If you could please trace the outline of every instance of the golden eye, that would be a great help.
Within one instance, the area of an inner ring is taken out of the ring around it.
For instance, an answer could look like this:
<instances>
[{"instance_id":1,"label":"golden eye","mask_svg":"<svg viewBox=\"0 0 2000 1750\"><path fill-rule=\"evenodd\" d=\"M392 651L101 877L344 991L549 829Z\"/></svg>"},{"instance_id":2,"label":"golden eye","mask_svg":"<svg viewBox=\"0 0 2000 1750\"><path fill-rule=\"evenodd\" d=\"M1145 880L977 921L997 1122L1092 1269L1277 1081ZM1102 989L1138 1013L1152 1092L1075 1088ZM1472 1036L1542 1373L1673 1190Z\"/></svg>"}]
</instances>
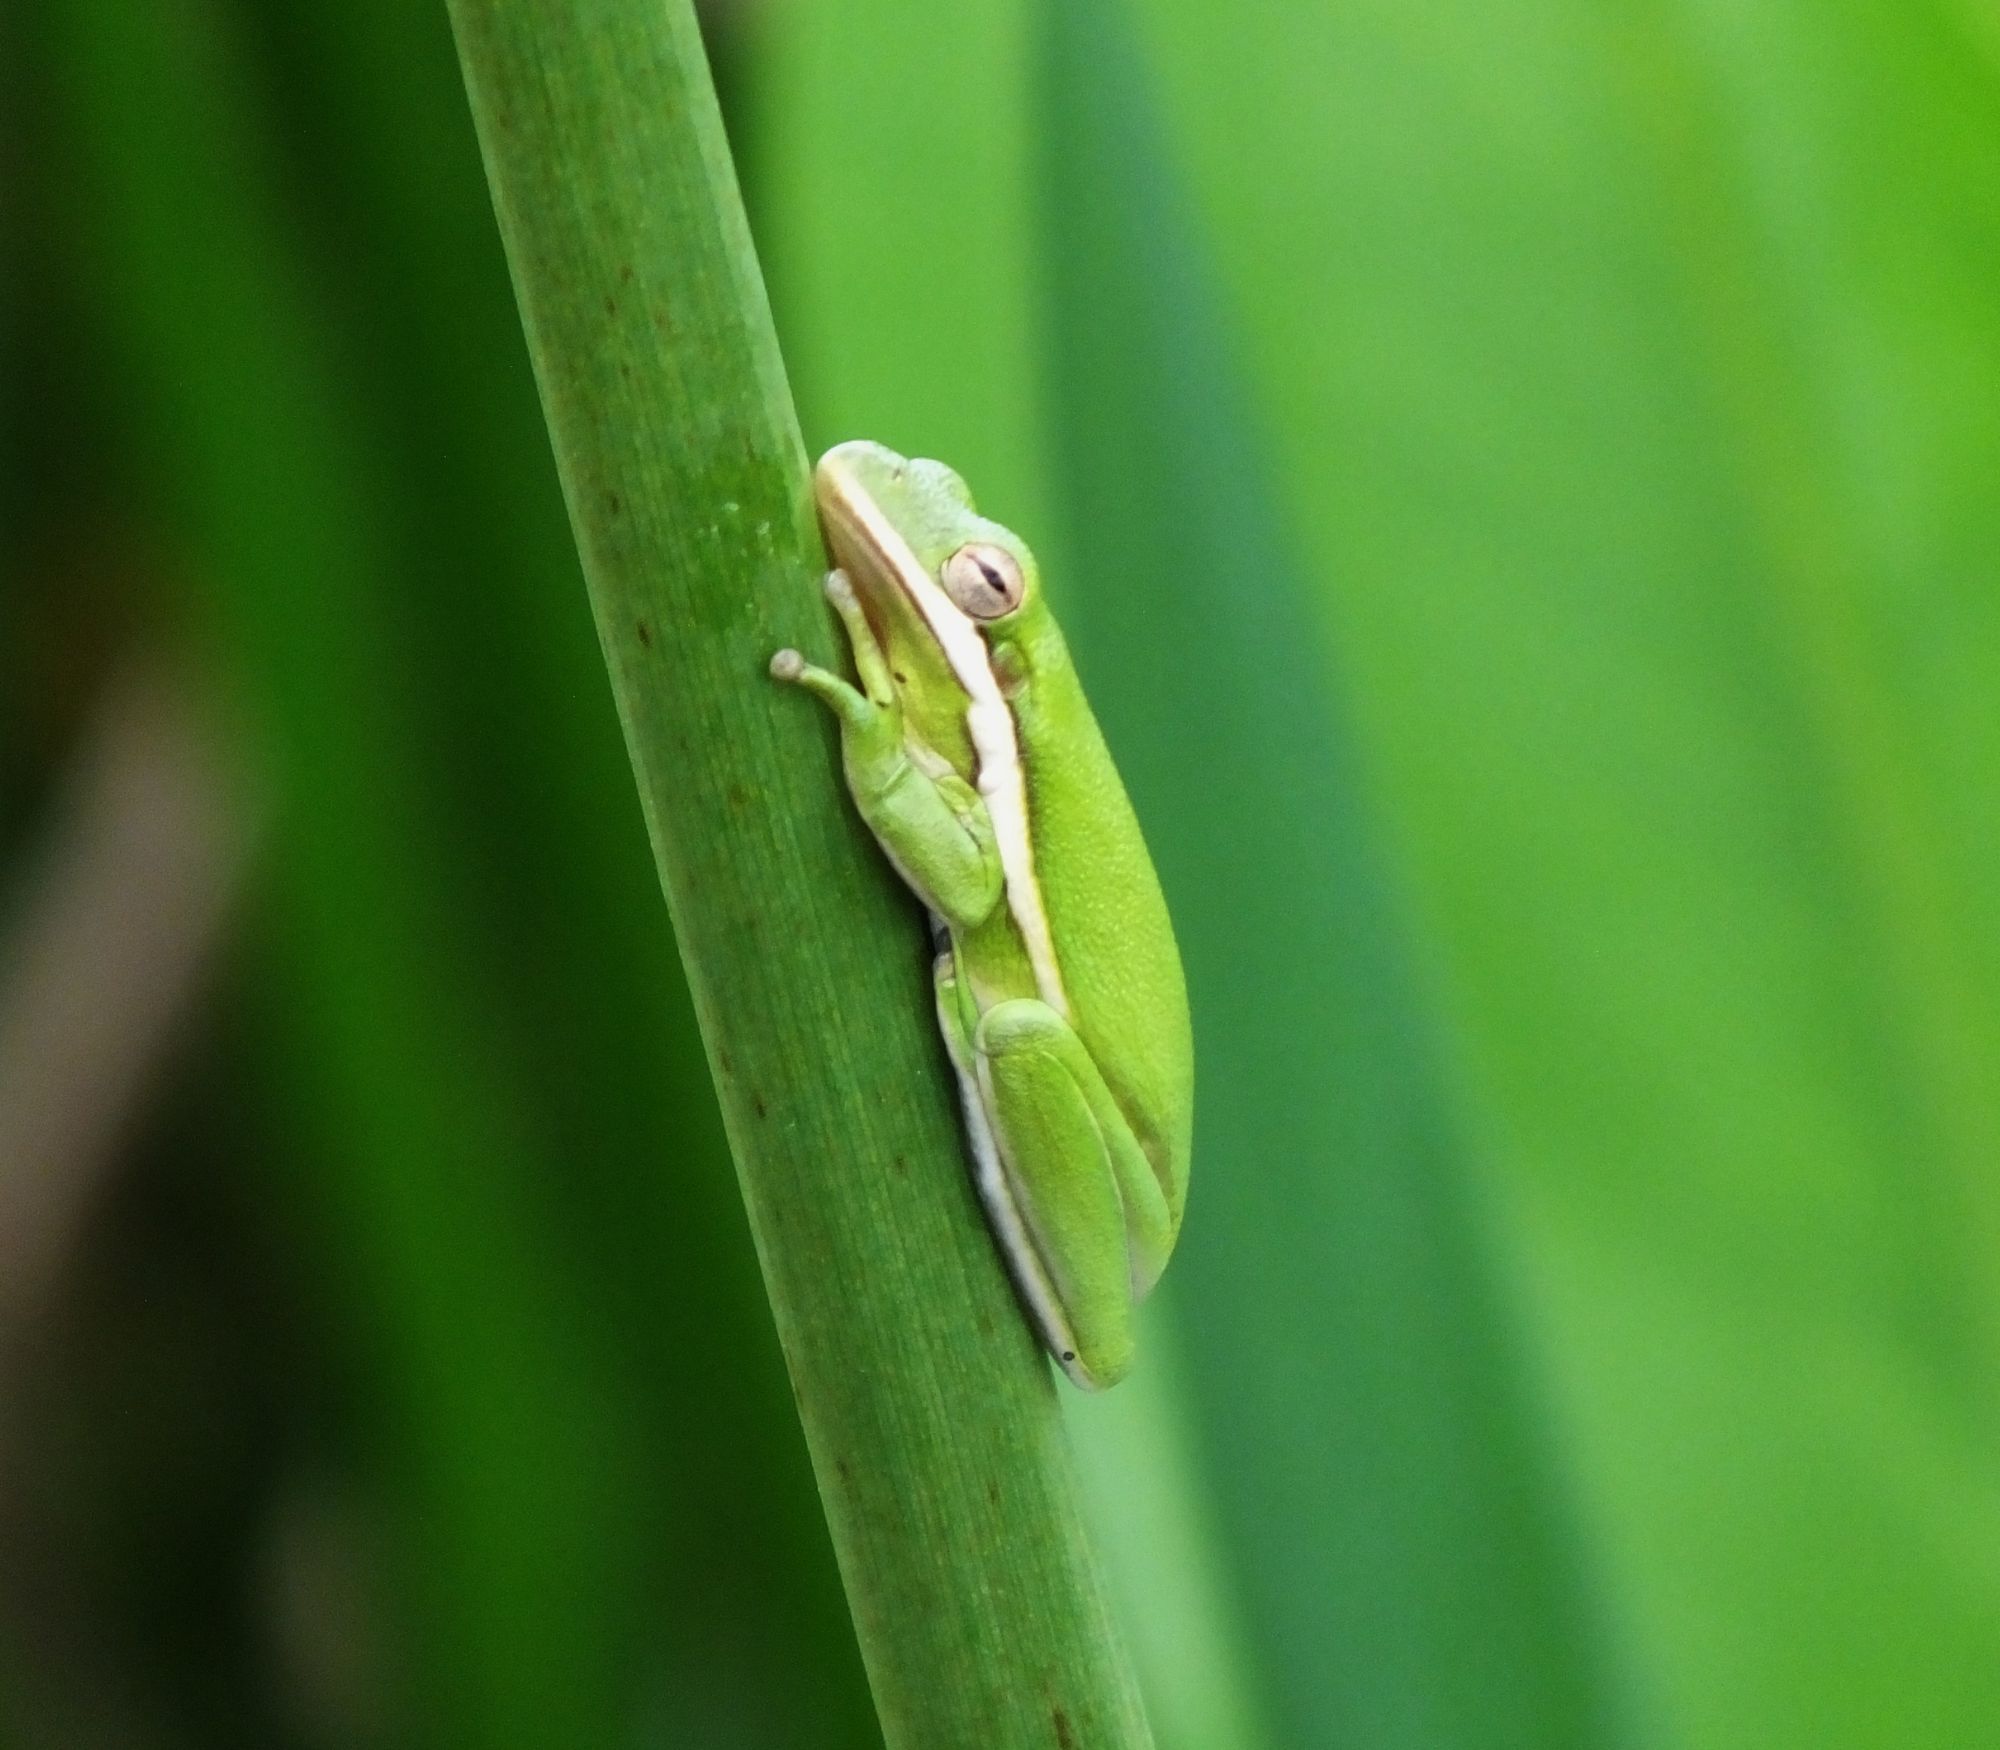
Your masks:
<instances>
[{"instance_id":1,"label":"golden eye","mask_svg":"<svg viewBox=\"0 0 2000 1750\"><path fill-rule=\"evenodd\" d=\"M943 565L940 576L942 585L955 604L975 619L990 620L1009 614L1020 606L1026 586L1020 564L1010 552L991 543L973 542L958 548Z\"/></svg>"}]
</instances>

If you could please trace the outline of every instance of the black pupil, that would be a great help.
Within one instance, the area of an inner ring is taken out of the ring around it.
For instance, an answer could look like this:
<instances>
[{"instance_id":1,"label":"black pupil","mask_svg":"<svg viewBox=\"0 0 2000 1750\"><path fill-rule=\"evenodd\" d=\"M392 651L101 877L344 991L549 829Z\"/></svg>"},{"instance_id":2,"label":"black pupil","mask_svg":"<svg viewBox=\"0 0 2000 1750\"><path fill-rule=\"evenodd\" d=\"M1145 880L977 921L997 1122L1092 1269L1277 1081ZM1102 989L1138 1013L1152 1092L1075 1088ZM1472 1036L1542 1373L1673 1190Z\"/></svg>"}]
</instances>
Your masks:
<instances>
[{"instance_id":1,"label":"black pupil","mask_svg":"<svg viewBox=\"0 0 2000 1750\"><path fill-rule=\"evenodd\" d=\"M996 594L1004 595L1006 592L1004 583L996 568L984 560L978 560L978 565L987 584Z\"/></svg>"}]
</instances>

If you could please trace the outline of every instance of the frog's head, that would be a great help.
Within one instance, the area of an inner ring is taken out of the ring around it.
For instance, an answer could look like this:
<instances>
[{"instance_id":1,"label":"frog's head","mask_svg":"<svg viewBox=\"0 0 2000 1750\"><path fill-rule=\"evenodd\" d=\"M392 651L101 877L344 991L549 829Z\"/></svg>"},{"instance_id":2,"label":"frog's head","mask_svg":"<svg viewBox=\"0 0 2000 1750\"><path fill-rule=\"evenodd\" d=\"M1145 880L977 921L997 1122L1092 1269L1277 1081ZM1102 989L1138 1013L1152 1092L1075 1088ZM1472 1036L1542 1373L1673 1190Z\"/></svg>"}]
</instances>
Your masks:
<instances>
[{"instance_id":1,"label":"frog's head","mask_svg":"<svg viewBox=\"0 0 2000 1750\"><path fill-rule=\"evenodd\" d=\"M839 444L821 459L815 473L815 495L834 561L847 572L890 662L900 699L922 738L959 764L937 718L963 718L969 693L969 664L991 673L994 652L1041 619L1039 573L1031 551L1012 531L977 514L963 479L940 461L906 458L872 441Z\"/></svg>"}]
</instances>

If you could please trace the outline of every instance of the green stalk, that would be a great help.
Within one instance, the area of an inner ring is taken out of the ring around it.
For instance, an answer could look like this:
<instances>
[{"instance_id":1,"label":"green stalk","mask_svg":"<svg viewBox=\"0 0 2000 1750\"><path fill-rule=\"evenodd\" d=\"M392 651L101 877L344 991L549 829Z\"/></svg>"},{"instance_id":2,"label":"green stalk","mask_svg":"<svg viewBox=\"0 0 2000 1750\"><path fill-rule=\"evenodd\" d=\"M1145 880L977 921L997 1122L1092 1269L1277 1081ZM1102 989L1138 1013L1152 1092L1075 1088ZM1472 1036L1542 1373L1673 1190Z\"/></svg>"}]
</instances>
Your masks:
<instances>
[{"instance_id":1,"label":"green stalk","mask_svg":"<svg viewBox=\"0 0 2000 1750\"><path fill-rule=\"evenodd\" d=\"M1117 1647L1080 1519L1051 1381L1013 1300L973 1200L929 1004L918 917L845 805L826 722L767 680L768 657L785 644L834 660L815 580L824 567L799 435L694 19L686 0L451 0L451 15L550 431L656 856L679 935L774 1312L888 1743L894 1746L1139 1746L1150 1741L1128 1665Z\"/></svg>"}]
</instances>

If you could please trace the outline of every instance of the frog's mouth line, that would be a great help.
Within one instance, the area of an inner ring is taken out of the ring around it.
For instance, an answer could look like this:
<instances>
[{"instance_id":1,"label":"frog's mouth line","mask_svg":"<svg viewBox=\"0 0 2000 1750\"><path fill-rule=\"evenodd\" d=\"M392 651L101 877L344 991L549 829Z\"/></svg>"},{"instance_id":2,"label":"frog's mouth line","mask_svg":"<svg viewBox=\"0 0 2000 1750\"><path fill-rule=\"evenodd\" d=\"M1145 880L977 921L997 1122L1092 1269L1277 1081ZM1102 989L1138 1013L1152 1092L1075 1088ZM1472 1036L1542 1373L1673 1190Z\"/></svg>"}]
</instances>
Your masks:
<instances>
[{"instance_id":1,"label":"frog's mouth line","mask_svg":"<svg viewBox=\"0 0 2000 1750\"><path fill-rule=\"evenodd\" d=\"M864 489L838 469L823 470L823 482L834 490L820 501L836 559L847 560L842 548L851 548L869 573L868 583L878 577L890 580L924 622L975 707L986 693L997 695L988 650L975 622L950 599L929 573L904 537L873 503ZM870 592L865 586L861 592L865 603Z\"/></svg>"},{"instance_id":2,"label":"frog's mouth line","mask_svg":"<svg viewBox=\"0 0 2000 1750\"><path fill-rule=\"evenodd\" d=\"M875 616L883 612L878 593L883 579L893 586L926 626L964 686L964 664L975 659L981 668L989 666L976 626L934 582L906 540L876 509L863 491L849 491L847 479L836 476L837 496L822 502L822 515L836 562L865 574L856 580L864 606L873 606ZM979 641L976 648L963 635L968 632Z\"/></svg>"}]
</instances>

